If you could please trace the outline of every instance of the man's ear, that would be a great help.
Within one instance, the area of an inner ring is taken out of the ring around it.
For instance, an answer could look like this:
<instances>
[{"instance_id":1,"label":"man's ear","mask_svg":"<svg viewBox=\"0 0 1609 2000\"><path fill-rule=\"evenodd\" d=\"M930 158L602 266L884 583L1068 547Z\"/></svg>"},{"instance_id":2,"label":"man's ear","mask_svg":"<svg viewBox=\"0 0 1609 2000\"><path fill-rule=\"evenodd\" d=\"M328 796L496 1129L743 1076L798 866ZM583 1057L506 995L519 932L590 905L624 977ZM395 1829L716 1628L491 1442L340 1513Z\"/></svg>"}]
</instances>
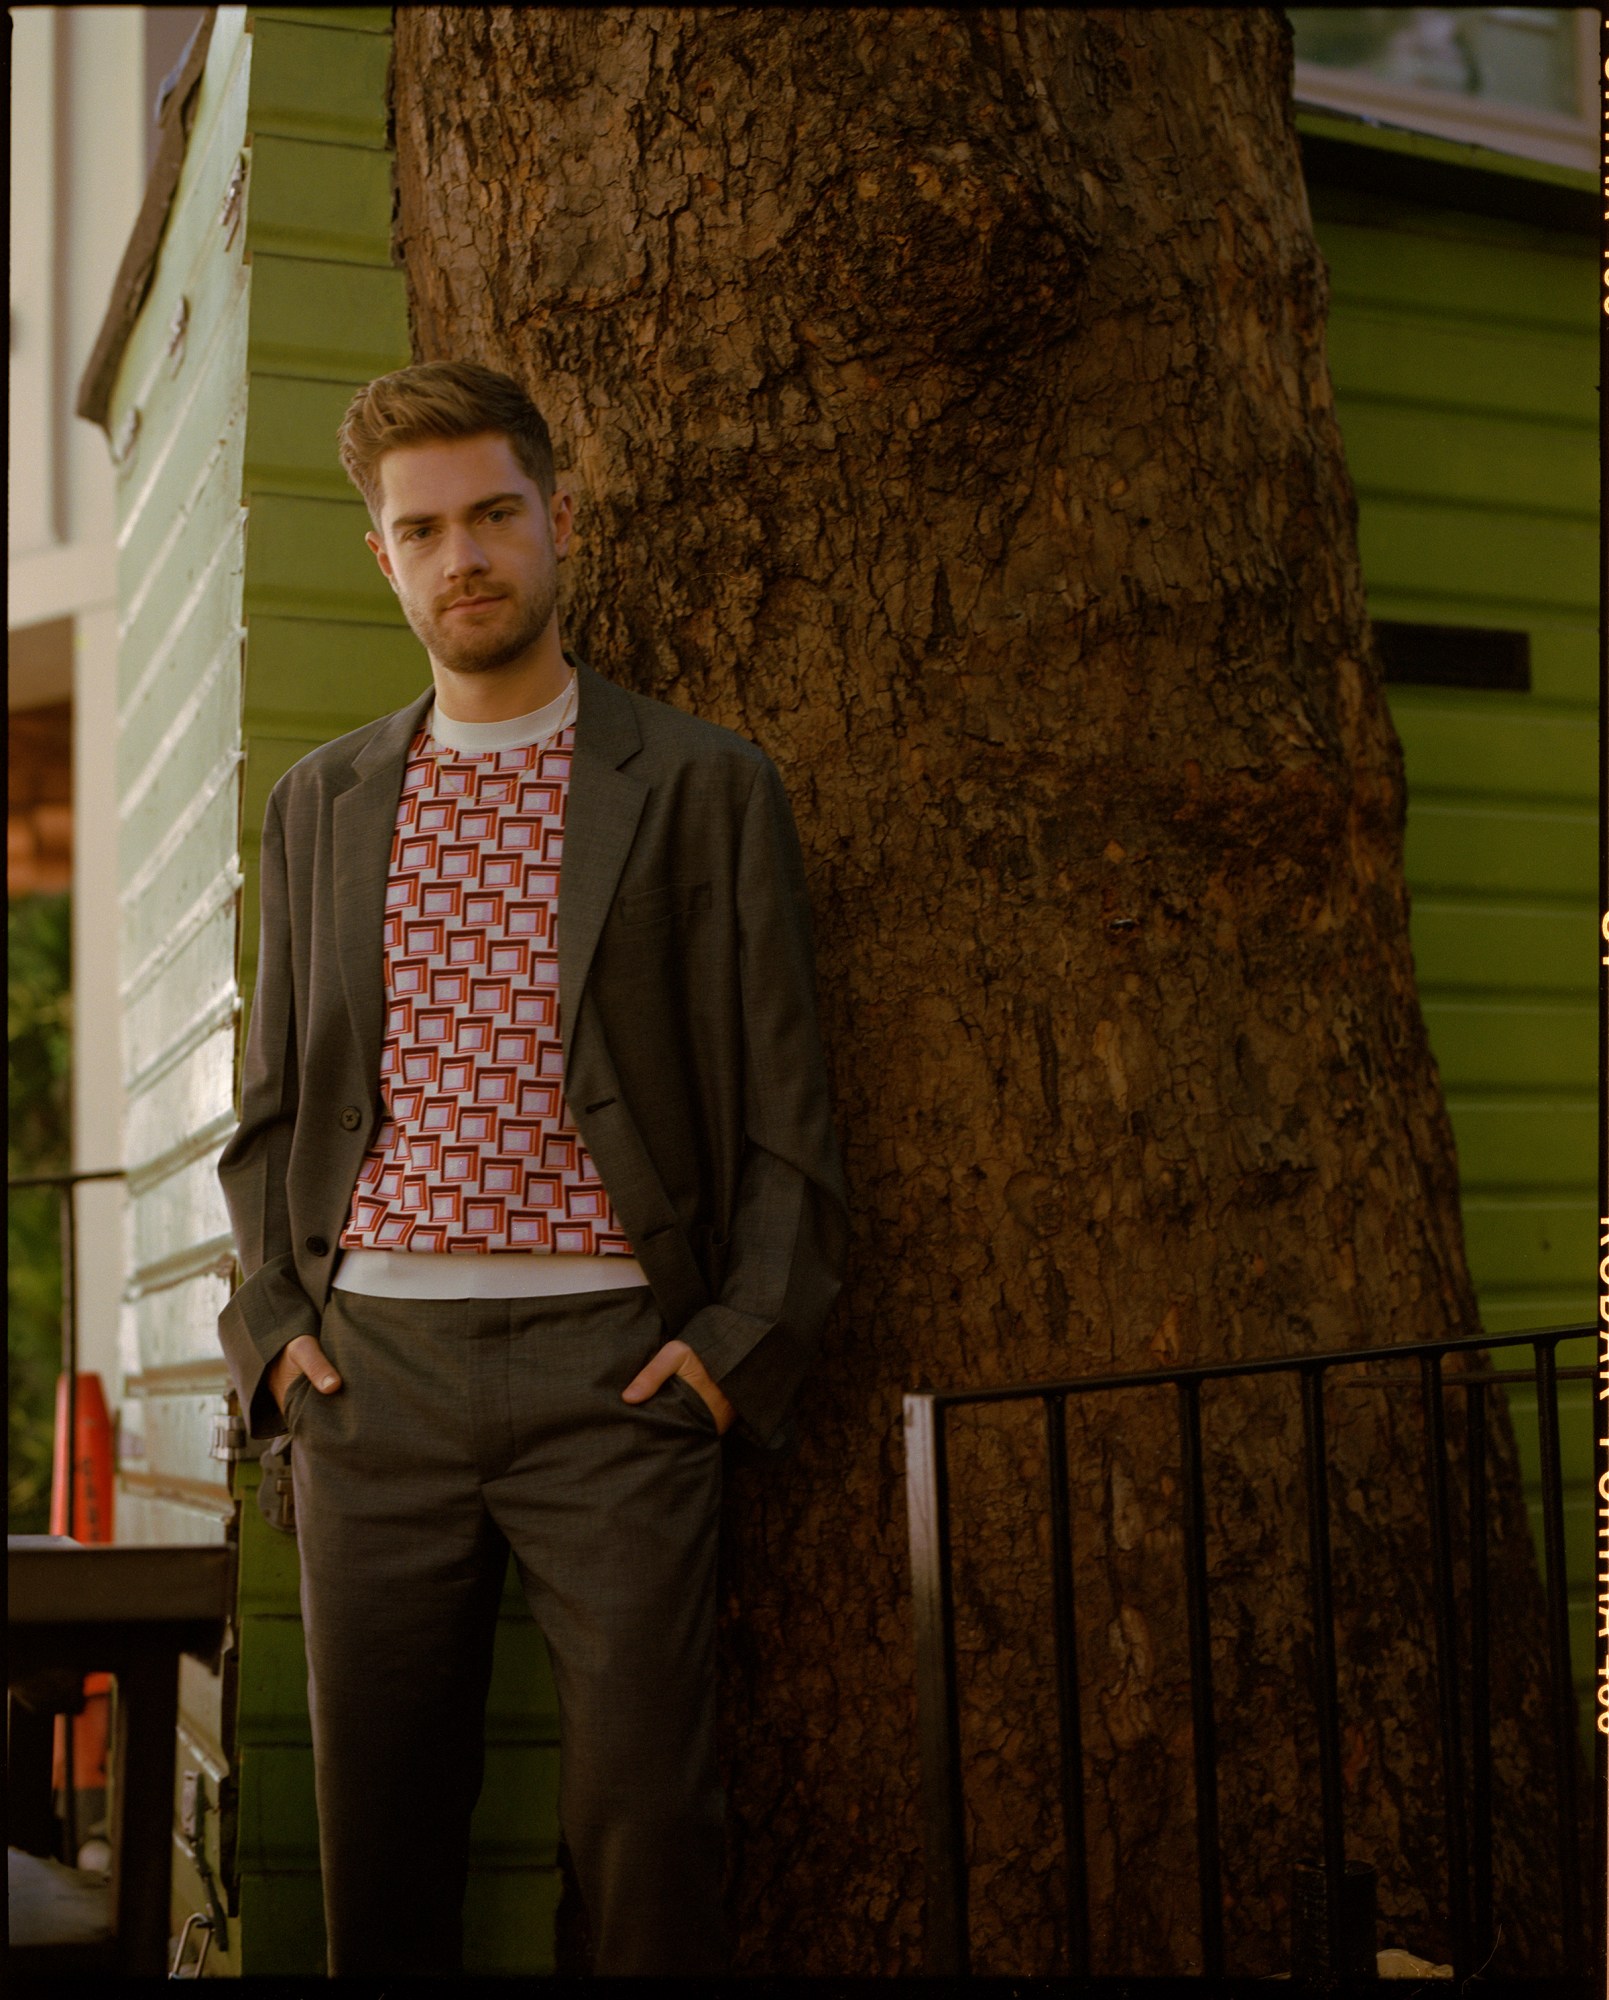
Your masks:
<instances>
[{"instance_id":1,"label":"man's ear","mask_svg":"<svg viewBox=\"0 0 1609 2000\"><path fill-rule=\"evenodd\" d=\"M375 556L381 570L395 591L396 585L391 559L380 536L372 531L365 534L365 541Z\"/></svg>"},{"instance_id":2,"label":"man's ear","mask_svg":"<svg viewBox=\"0 0 1609 2000\"><path fill-rule=\"evenodd\" d=\"M550 529L557 557L562 560L568 555L575 530L573 498L568 489L557 487L549 504Z\"/></svg>"}]
</instances>

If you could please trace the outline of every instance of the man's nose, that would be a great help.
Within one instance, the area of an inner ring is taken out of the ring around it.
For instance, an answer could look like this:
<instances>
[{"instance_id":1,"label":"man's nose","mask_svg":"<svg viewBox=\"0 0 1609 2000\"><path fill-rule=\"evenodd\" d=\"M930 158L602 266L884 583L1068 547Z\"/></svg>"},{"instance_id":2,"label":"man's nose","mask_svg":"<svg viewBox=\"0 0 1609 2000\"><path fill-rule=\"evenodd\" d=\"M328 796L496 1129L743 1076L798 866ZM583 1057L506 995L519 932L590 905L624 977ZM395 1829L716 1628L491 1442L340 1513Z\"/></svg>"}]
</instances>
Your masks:
<instances>
[{"instance_id":1,"label":"man's nose","mask_svg":"<svg viewBox=\"0 0 1609 2000\"><path fill-rule=\"evenodd\" d=\"M487 564L484 555L472 534L465 528L447 530L445 549L446 577L453 579L486 570Z\"/></svg>"}]
</instances>

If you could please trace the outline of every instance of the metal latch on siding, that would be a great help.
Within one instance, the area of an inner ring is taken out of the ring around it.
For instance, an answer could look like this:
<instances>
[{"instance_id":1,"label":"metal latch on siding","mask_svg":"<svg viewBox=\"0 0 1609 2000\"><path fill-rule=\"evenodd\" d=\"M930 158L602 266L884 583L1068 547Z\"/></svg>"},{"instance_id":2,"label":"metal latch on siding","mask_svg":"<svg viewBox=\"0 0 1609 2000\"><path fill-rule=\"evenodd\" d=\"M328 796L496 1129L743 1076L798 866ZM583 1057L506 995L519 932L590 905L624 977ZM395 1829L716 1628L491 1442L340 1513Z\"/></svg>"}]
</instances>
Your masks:
<instances>
[{"instance_id":1,"label":"metal latch on siding","mask_svg":"<svg viewBox=\"0 0 1609 2000\"><path fill-rule=\"evenodd\" d=\"M293 1536L297 1533L292 1473L289 1460L292 1444L290 1436L281 1436L264 1452L259 1462L261 1477L257 1495L258 1509L270 1527Z\"/></svg>"},{"instance_id":2,"label":"metal latch on siding","mask_svg":"<svg viewBox=\"0 0 1609 2000\"><path fill-rule=\"evenodd\" d=\"M192 1912L186 1919L178 1939L173 1963L169 1976L173 1979L197 1979L201 1977L213 1936L213 1928L209 1916L199 1912ZM193 1929L199 1933L201 1938L199 1953L194 1963L188 1966L184 1964L185 1953Z\"/></svg>"},{"instance_id":3,"label":"metal latch on siding","mask_svg":"<svg viewBox=\"0 0 1609 2000\"><path fill-rule=\"evenodd\" d=\"M181 1791L181 1830L207 1899L207 1913L191 1913L180 1933L170 1978L199 1977L214 1939L222 1952L228 1949L227 1919L205 1849L205 1815L208 1805L201 1771L186 1772ZM199 1955L193 1967L184 1967L184 1952L193 1929L203 1933Z\"/></svg>"},{"instance_id":4,"label":"metal latch on siding","mask_svg":"<svg viewBox=\"0 0 1609 2000\"><path fill-rule=\"evenodd\" d=\"M213 1413L211 1429L210 1457L228 1463L237 1461L246 1455L248 1444L246 1425L240 1413L226 1400L221 1408Z\"/></svg>"}]
</instances>

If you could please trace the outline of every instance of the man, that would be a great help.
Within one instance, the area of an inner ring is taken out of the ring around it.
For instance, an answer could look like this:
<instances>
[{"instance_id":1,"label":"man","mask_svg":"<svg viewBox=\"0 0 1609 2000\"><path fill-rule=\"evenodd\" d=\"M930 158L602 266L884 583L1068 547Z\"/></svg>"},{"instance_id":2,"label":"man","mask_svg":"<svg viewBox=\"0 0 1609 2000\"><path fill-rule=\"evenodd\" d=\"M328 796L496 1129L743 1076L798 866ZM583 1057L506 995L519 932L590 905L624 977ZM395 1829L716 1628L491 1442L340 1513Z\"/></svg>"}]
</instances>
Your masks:
<instances>
[{"instance_id":1,"label":"man","mask_svg":"<svg viewBox=\"0 0 1609 2000\"><path fill-rule=\"evenodd\" d=\"M237 1128L219 1163L244 1275L219 1327L252 1436L290 1435L331 1972L455 1971L495 1618L509 1549L550 1649L560 1709L560 1816L590 1920L599 1973L719 1972L729 1961L721 1902L723 1801L714 1753L714 1564L725 1435L763 1461L791 1444L789 1409L841 1280L846 1210L815 1017L807 900L798 841L775 767L744 738L608 683L560 644L556 575L572 544L572 496L556 483L546 424L518 383L475 364L439 362L378 378L350 404L340 454L374 521L367 541L429 657L433 685L406 708L313 751L274 786L261 843L262 939Z\"/></svg>"}]
</instances>

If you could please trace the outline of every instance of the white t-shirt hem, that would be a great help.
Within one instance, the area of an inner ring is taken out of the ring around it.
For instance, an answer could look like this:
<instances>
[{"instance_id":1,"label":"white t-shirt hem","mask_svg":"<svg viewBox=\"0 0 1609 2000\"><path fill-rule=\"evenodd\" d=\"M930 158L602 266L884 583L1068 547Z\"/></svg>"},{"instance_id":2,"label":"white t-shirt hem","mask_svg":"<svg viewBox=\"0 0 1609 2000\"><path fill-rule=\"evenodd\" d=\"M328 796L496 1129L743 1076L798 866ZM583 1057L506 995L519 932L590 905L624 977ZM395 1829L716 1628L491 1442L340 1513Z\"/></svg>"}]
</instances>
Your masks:
<instances>
[{"instance_id":1,"label":"white t-shirt hem","mask_svg":"<svg viewBox=\"0 0 1609 2000\"><path fill-rule=\"evenodd\" d=\"M535 1252L419 1252L348 1249L339 1257L332 1282L334 1288L376 1297L438 1299L545 1297L647 1285L648 1280L636 1258Z\"/></svg>"}]
</instances>

